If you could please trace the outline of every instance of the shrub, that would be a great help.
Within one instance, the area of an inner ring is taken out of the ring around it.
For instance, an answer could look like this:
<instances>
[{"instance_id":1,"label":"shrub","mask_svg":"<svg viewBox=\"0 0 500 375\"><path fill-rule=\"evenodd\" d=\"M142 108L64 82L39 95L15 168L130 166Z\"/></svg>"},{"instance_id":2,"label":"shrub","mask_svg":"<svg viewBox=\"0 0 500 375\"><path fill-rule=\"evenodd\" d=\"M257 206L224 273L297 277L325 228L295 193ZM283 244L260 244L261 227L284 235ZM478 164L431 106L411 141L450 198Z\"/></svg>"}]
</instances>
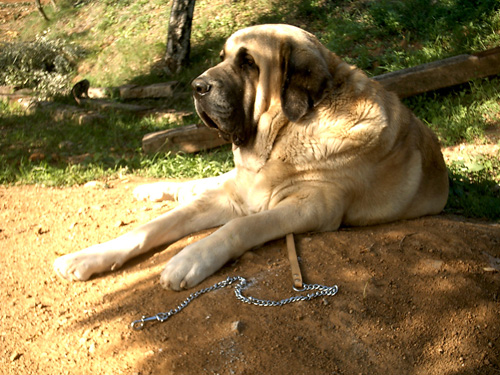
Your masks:
<instances>
[{"instance_id":1,"label":"shrub","mask_svg":"<svg viewBox=\"0 0 500 375\"><path fill-rule=\"evenodd\" d=\"M74 73L77 62L84 54L83 49L60 39L49 40L46 36L38 36L34 41L28 42L14 42L12 43L0 42L0 85L4 85L13 86L17 88L29 88L34 90L42 96L48 96L63 93L68 91L70 87L71 76Z\"/></svg>"}]
</instances>

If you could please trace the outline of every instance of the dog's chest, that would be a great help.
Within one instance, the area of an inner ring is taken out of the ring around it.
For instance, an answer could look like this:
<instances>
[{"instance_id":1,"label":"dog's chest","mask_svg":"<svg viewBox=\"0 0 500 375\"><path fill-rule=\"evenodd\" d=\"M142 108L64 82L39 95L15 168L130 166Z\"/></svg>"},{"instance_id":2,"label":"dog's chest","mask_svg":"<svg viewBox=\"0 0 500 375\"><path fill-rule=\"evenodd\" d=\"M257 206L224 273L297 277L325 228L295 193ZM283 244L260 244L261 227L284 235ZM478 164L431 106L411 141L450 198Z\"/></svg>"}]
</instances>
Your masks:
<instances>
[{"instance_id":1,"label":"dog's chest","mask_svg":"<svg viewBox=\"0 0 500 375\"><path fill-rule=\"evenodd\" d=\"M277 138L270 155L270 160L279 160L292 165L299 169L307 169L317 167L325 162L342 147L343 139L337 135L332 133L331 128L323 128L316 125L318 124L312 124L305 126L299 126L295 125L289 127Z\"/></svg>"},{"instance_id":2,"label":"dog's chest","mask_svg":"<svg viewBox=\"0 0 500 375\"><path fill-rule=\"evenodd\" d=\"M235 182L235 192L237 192L235 199L243 214L247 215L252 214L270 209L270 203L273 193L273 181L269 180L263 174L242 168L239 168Z\"/></svg>"},{"instance_id":3,"label":"dog's chest","mask_svg":"<svg viewBox=\"0 0 500 375\"><path fill-rule=\"evenodd\" d=\"M242 209L245 214L251 214L267 210L272 208L282 199L283 191L296 182L296 171L293 165L284 162L279 160L268 160L262 163L252 163L256 160L245 158L246 163L236 163L237 172L235 180L234 178L236 196Z\"/></svg>"}]
</instances>

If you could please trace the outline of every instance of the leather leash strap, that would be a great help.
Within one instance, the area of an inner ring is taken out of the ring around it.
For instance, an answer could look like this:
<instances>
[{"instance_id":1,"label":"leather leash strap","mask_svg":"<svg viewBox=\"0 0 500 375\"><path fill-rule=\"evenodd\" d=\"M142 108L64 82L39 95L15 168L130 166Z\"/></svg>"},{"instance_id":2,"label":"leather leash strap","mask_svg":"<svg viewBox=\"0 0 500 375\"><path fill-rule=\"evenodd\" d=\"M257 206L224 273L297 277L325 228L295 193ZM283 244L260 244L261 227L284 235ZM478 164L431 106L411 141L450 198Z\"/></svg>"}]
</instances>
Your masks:
<instances>
[{"instance_id":1,"label":"leather leash strap","mask_svg":"<svg viewBox=\"0 0 500 375\"><path fill-rule=\"evenodd\" d=\"M303 282L302 277L295 246L293 233L291 233L286 235L286 240L289 260L291 268L294 288L299 289L303 289Z\"/></svg>"}]
</instances>

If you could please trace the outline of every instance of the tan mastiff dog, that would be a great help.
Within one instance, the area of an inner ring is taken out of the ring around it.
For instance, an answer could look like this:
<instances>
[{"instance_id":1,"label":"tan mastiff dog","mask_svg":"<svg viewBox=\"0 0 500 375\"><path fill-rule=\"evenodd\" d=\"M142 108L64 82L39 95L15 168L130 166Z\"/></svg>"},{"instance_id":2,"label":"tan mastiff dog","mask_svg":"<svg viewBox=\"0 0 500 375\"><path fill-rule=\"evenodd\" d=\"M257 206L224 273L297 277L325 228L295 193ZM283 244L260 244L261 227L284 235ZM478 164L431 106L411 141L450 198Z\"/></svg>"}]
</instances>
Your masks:
<instances>
[{"instance_id":1,"label":"tan mastiff dog","mask_svg":"<svg viewBox=\"0 0 500 375\"><path fill-rule=\"evenodd\" d=\"M207 126L218 129L221 135L233 143L235 169L222 176L183 183L163 182L139 187L134 193L138 199L179 199L181 203L178 207L118 238L57 259L54 266L58 274L69 280L86 280L94 274L117 269L129 259L203 229L220 226L214 233L184 248L167 263L160 280L165 288L176 290L193 287L222 267L227 262L254 247L287 234L314 231L334 231L341 225L369 225L439 213L445 205L448 194L448 175L436 137L399 101L398 97L328 50L310 33L289 25L260 25L238 31L228 39L221 53L221 62L192 81L196 110Z\"/></svg>"}]
</instances>

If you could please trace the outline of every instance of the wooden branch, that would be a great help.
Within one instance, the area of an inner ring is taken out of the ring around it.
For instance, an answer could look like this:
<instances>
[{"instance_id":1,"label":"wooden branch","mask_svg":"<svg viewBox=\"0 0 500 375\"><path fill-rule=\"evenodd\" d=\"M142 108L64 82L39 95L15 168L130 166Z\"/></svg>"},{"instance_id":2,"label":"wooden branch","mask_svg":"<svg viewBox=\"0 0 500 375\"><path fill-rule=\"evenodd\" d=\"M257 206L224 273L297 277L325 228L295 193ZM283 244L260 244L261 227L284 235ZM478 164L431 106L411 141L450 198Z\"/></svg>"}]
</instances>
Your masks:
<instances>
[{"instance_id":1,"label":"wooden branch","mask_svg":"<svg viewBox=\"0 0 500 375\"><path fill-rule=\"evenodd\" d=\"M217 130L209 128L203 125L189 125L181 127L147 134L142 138L142 147L145 153L167 152L169 151L174 153L183 152L191 153L213 148L229 143L220 137Z\"/></svg>"},{"instance_id":2,"label":"wooden branch","mask_svg":"<svg viewBox=\"0 0 500 375\"><path fill-rule=\"evenodd\" d=\"M414 67L373 77L374 79L378 81L387 89L396 93L402 98L464 83L474 79L500 74L500 47L472 55L462 55L421 65Z\"/></svg>"},{"instance_id":3,"label":"wooden branch","mask_svg":"<svg viewBox=\"0 0 500 375\"><path fill-rule=\"evenodd\" d=\"M46 21L49 21L49 19L44 11L42 6L40 2L40 0L35 0L35 4L39 12Z\"/></svg>"}]
</instances>

